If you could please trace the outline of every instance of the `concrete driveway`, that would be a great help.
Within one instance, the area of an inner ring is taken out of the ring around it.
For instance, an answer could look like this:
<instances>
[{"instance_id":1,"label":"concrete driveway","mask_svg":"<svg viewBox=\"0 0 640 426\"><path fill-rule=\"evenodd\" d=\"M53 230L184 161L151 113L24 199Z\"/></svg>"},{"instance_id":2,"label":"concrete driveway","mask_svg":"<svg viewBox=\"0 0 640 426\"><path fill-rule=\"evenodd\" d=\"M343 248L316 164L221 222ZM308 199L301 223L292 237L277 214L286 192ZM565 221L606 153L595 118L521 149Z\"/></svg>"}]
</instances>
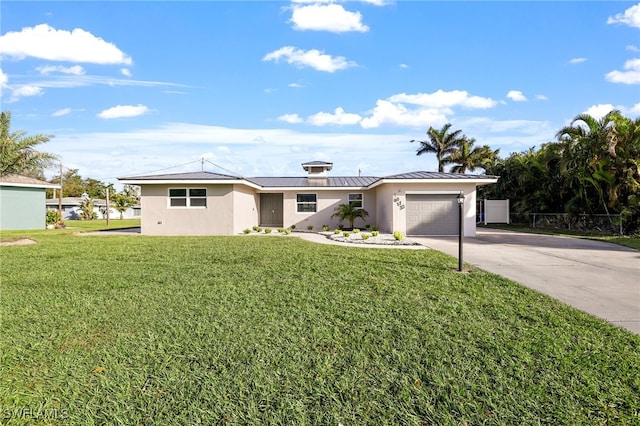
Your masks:
<instances>
[{"instance_id":1,"label":"concrete driveway","mask_svg":"<svg viewBox=\"0 0 640 426\"><path fill-rule=\"evenodd\" d=\"M464 238L464 261L517 282L553 297L567 304L636 333L640 335L640 251L608 243L567 237L519 233L508 231L479 229L475 238ZM428 247L458 257L458 237L409 237Z\"/></svg>"}]
</instances>

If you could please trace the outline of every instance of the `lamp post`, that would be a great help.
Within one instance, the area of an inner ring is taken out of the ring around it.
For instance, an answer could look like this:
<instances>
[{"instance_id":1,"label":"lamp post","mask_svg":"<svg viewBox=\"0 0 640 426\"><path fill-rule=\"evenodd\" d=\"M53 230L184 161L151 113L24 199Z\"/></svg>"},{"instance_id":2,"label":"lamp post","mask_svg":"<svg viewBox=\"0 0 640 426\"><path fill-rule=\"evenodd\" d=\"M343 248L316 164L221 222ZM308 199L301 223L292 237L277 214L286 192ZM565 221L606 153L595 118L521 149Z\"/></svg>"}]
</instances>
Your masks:
<instances>
[{"instance_id":1,"label":"lamp post","mask_svg":"<svg viewBox=\"0 0 640 426\"><path fill-rule=\"evenodd\" d=\"M458 269L459 273L463 271L463 248L464 226L464 202L465 200L464 195L461 191L457 198L459 209L459 227L458 231L459 237Z\"/></svg>"}]
</instances>

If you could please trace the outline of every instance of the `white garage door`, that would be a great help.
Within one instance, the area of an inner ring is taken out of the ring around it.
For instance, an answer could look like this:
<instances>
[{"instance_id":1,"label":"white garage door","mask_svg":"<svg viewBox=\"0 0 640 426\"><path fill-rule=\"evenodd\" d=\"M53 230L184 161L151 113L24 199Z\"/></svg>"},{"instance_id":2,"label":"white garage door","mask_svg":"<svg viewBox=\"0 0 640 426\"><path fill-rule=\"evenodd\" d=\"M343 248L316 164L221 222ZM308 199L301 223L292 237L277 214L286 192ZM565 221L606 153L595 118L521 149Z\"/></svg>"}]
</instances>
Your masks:
<instances>
[{"instance_id":1,"label":"white garage door","mask_svg":"<svg viewBox=\"0 0 640 426\"><path fill-rule=\"evenodd\" d=\"M434 236L453 235L458 235L459 217L457 195L453 194L407 194L407 211L406 215L407 229L407 235L430 235Z\"/></svg>"}]
</instances>

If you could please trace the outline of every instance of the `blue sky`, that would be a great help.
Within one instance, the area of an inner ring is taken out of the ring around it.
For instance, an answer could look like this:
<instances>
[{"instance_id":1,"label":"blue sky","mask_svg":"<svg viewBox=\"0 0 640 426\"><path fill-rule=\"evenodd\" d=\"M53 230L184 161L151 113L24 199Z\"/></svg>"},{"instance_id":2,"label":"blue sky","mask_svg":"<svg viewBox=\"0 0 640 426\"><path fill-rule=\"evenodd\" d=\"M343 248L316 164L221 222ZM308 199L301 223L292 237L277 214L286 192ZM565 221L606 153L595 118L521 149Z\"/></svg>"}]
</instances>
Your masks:
<instances>
[{"instance_id":1,"label":"blue sky","mask_svg":"<svg viewBox=\"0 0 640 426\"><path fill-rule=\"evenodd\" d=\"M249 176L304 176L300 163L317 160L334 162L333 175L384 175L437 168L434 155L416 156L412 139L424 140L426 129L450 123L480 144L488 144L504 156L553 140L555 133L583 111L599 117L614 107L633 118L640 116L640 2L506 2L450 1L337 1L47 2L2 1L0 38L2 109L12 112L12 129L55 136L42 149L59 155L65 168L78 168L81 175L115 183L115 177L156 172L200 171L200 158L207 158L206 170Z\"/></svg>"}]
</instances>

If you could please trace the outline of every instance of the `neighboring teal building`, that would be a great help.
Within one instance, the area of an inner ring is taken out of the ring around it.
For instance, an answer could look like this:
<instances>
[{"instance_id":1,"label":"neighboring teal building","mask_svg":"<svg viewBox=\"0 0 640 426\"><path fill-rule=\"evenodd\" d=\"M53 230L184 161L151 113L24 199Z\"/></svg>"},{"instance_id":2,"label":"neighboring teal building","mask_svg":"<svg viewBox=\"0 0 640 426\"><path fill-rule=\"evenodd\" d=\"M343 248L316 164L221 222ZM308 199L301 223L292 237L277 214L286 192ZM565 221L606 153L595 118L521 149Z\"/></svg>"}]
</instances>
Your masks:
<instances>
[{"instance_id":1,"label":"neighboring teal building","mask_svg":"<svg viewBox=\"0 0 640 426\"><path fill-rule=\"evenodd\" d=\"M46 225L46 189L53 188L61 189L59 185L53 184L28 177L16 175L9 175L0 177L0 230L22 230L45 229Z\"/></svg>"}]
</instances>

